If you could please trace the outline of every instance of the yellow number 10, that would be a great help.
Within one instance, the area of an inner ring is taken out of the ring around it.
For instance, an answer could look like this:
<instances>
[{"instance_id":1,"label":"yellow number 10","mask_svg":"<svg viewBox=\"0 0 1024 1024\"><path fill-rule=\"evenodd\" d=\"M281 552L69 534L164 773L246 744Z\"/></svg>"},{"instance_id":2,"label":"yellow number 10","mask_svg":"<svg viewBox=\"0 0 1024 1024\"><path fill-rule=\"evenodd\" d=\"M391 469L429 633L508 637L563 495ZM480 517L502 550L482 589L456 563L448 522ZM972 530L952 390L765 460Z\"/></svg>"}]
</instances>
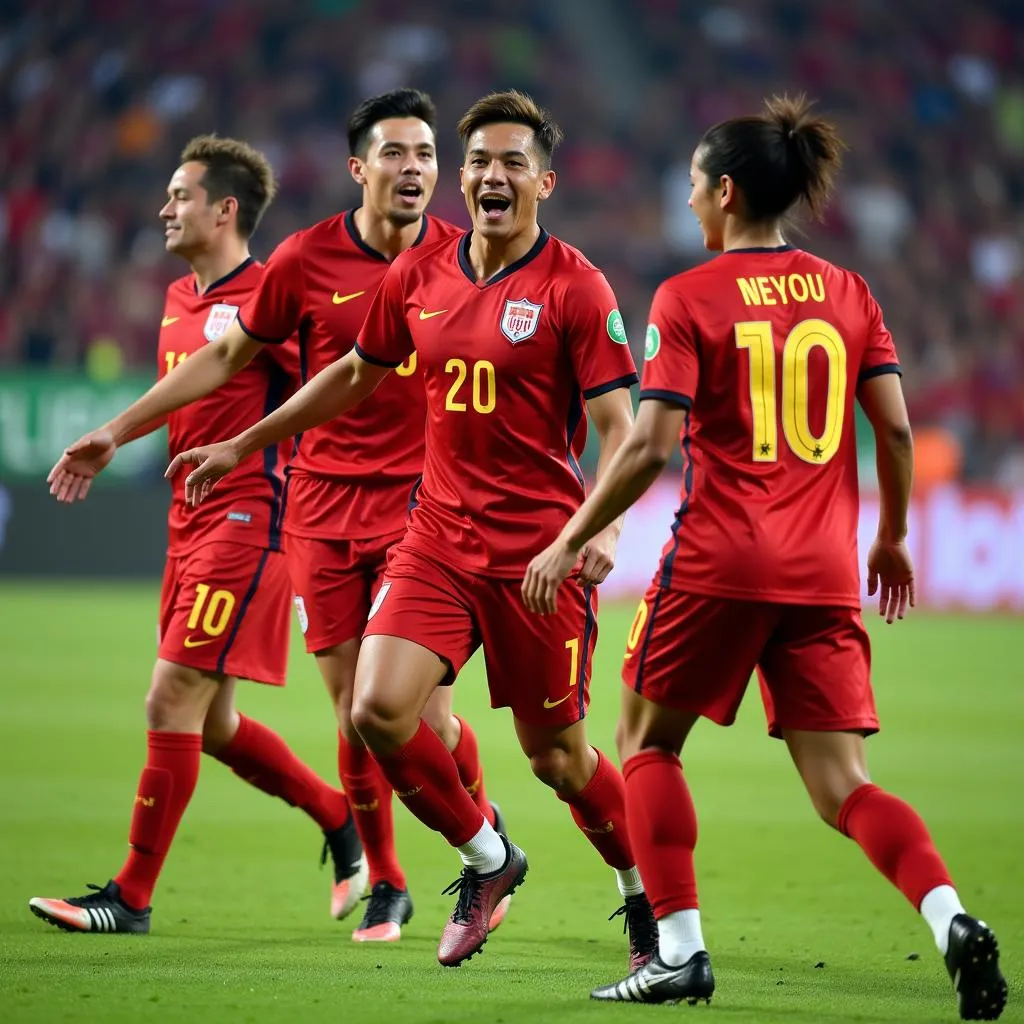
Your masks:
<instances>
[{"instance_id":1,"label":"yellow number 10","mask_svg":"<svg viewBox=\"0 0 1024 1024\"><path fill-rule=\"evenodd\" d=\"M793 327L782 347L782 378L780 392L783 430L787 444L800 459L813 464L825 464L834 457L840 445L844 421L847 372L847 357L844 342L833 326L823 320L809 319ZM753 434L752 457L755 462L775 462L778 457L778 416L776 404L776 362L771 322L761 321L735 324L736 347L749 351L750 382ZM810 352L820 346L828 359L828 387L824 427L820 435L815 435L809 423L809 382L808 367Z\"/></svg>"}]
</instances>

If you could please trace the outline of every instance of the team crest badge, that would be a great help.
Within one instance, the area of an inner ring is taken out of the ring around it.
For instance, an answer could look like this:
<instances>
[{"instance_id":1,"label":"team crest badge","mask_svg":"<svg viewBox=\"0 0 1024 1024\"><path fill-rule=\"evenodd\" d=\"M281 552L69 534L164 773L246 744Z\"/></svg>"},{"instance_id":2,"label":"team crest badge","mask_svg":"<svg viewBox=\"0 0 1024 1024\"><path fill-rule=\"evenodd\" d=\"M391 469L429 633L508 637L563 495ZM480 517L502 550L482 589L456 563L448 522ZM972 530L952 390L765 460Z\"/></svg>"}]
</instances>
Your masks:
<instances>
[{"instance_id":1,"label":"team crest badge","mask_svg":"<svg viewBox=\"0 0 1024 1024\"><path fill-rule=\"evenodd\" d=\"M210 311L204 327L204 336L208 342L213 342L222 336L230 326L239 310L238 306L229 304L219 303L213 306Z\"/></svg>"},{"instance_id":2,"label":"team crest badge","mask_svg":"<svg viewBox=\"0 0 1024 1024\"><path fill-rule=\"evenodd\" d=\"M502 332L510 342L514 345L532 336L537 330L540 314L543 308L542 304L534 304L524 298L517 300L506 300L500 326Z\"/></svg>"}]
</instances>

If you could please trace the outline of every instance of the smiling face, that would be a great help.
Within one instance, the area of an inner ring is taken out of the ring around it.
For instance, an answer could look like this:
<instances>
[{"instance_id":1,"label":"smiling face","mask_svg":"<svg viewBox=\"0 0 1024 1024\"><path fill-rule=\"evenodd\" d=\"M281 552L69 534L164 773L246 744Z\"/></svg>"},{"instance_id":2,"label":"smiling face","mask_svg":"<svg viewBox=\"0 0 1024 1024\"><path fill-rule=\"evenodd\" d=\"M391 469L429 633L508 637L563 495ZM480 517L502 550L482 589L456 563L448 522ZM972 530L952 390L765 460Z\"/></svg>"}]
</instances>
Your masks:
<instances>
[{"instance_id":1,"label":"smiling face","mask_svg":"<svg viewBox=\"0 0 1024 1024\"><path fill-rule=\"evenodd\" d=\"M712 182L701 168L702 148L699 146L693 155L690 171L691 192L688 204L699 222L704 238L705 247L711 251L722 251L724 244L723 240L725 217L724 205L727 201L727 193L731 191L731 180L726 176L718 182ZM723 180L728 183L723 186Z\"/></svg>"},{"instance_id":2,"label":"smiling face","mask_svg":"<svg viewBox=\"0 0 1024 1024\"><path fill-rule=\"evenodd\" d=\"M474 231L489 240L506 241L536 229L538 204L550 195L555 185L555 172L547 168L544 156L535 142L533 130L527 126L514 123L493 123L478 128L467 138L464 164L460 171L461 184Z\"/></svg>"},{"instance_id":3,"label":"smiling face","mask_svg":"<svg viewBox=\"0 0 1024 1024\"><path fill-rule=\"evenodd\" d=\"M211 201L207 190L201 183L206 171L206 165L198 160L183 163L175 172L167 188L168 200L159 213L165 227L165 246L168 251L187 259L210 248L215 237L231 220L237 209L237 201L233 198Z\"/></svg>"},{"instance_id":4,"label":"smiling face","mask_svg":"<svg viewBox=\"0 0 1024 1024\"><path fill-rule=\"evenodd\" d=\"M417 117L404 118L389 118L379 122L370 130L365 158L354 156L348 160L353 179L364 188L364 204L397 226L415 223L422 216L435 187L438 174L434 135L429 126Z\"/></svg>"}]
</instances>

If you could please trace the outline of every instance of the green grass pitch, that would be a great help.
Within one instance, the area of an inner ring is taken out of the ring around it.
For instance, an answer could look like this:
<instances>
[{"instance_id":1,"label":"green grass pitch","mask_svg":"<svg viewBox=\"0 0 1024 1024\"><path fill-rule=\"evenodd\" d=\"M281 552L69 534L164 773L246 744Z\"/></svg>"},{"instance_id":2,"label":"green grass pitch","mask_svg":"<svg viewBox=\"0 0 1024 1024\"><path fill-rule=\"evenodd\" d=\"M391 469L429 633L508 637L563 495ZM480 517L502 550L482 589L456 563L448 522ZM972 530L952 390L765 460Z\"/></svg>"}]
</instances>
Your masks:
<instances>
[{"instance_id":1,"label":"green grass pitch","mask_svg":"<svg viewBox=\"0 0 1024 1024\"><path fill-rule=\"evenodd\" d=\"M79 894L88 882L104 883L123 861L133 790L144 756L143 698L154 653L157 594L154 587L8 584L0 588L3 701L0 727L0 1017L3 1021L362 1022L616 1022L676 1013L731 1022L955 1021L951 989L927 928L851 844L817 822L781 744L767 740L754 691L733 730L698 727L685 759L703 830L697 856L705 926L719 988L710 1008L609 1007L588 1002L589 988L623 975L626 949L619 923L605 920L619 904L612 876L574 827L565 807L533 780L515 742L508 713L488 710L480 665L474 660L457 685L456 705L479 733L490 794L504 806L511 834L530 854L531 872L507 919L480 956L458 970L444 970L435 961L436 940L453 901L440 890L458 874L457 857L398 806L398 838L417 912L398 946L358 946L349 940L356 918L337 924L328 917L328 876L318 868L318 831L301 813L250 789L213 760L206 762L156 895L152 934L148 937L65 935L28 914L29 896ZM869 744L874 779L916 804L929 823L969 908L992 923L1000 939L1011 999L1003 1020L1024 1021L1024 765L1020 619L916 615L899 626L875 628L875 682L884 731ZM321 774L334 779L334 726L314 665L295 644L288 688L240 687L240 706L277 729ZM618 701L618 665L632 607L603 608L590 722L592 739L610 752Z\"/></svg>"}]
</instances>

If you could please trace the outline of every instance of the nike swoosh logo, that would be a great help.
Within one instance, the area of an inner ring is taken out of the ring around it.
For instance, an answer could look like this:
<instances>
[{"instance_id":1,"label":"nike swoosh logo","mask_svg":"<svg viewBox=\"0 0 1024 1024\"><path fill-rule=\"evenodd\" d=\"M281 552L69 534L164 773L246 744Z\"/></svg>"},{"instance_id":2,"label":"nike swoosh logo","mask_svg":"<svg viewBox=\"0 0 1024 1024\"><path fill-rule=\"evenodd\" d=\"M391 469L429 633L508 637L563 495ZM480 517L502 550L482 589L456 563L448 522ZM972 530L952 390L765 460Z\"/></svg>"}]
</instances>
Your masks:
<instances>
[{"instance_id":1,"label":"nike swoosh logo","mask_svg":"<svg viewBox=\"0 0 1024 1024\"><path fill-rule=\"evenodd\" d=\"M425 309L421 309L419 316L420 321L427 320L447 312L447 309L429 312Z\"/></svg>"},{"instance_id":2,"label":"nike swoosh logo","mask_svg":"<svg viewBox=\"0 0 1024 1024\"><path fill-rule=\"evenodd\" d=\"M203 646L215 642L216 638L195 640L190 636L185 638L183 645L187 648L193 648Z\"/></svg>"},{"instance_id":3,"label":"nike swoosh logo","mask_svg":"<svg viewBox=\"0 0 1024 1024\"><path fill-rule=\"evenodd\" d=\"M546 698L543 705L545 709L550 709L558 706L573 695L573 691L571 691L557 701L551 701L550 699Z\"/></svg>"},{"instance_id":4,"label":"nike swoosh logo","mask_svg":"<svg viewBox=\"0 0 1024 1024\"><path fill-rule=\"evenodd\" d=\"M332 304L342 304L354 299L365 294L365 290L359 291L342 296L335 291L332 297Z\"/></svg>"},{"instance_id":5,"label":"nike swoosh logo","mask_svg":"<svg viewBox=\"0 0 1024 1024\"><path fill-rule=\"evenodd\" d=\"M177 322L181 317L168 317L164 316L161 321L161 326L166 327L171 325Z\"/></svg>"}]
</instances>

